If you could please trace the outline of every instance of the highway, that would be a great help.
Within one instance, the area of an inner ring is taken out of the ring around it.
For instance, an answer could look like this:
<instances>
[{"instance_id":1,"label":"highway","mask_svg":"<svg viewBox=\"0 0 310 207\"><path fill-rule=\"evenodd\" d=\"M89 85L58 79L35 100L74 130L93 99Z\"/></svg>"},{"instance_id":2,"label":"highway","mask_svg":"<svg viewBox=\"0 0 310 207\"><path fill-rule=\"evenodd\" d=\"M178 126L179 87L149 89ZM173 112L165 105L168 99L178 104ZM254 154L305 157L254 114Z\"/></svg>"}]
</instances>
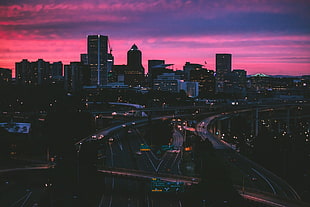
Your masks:
<instances>
[{"instance_id":1,"label":"highway","mask_svg":"<svg viewBox=\"0 0 310 207\"><path fill-rule=\"evenodd\" d=\"M299 196L293 188L287 183L283 180L261 166L254 162L243 156L239 153L234 150L232 145L216 137L207 130L209 125L212 120L220 117L224 115L217 115L206 118L197 125L196 129L198 134L204 139L208 139L212 144L217 153L221 154L226 161L227 165L229 165L236 176L237 173L240 177L238 186L236 186L244 197L248 199L259 200L263 200L264 197L268 197L268 202L279 203L279 200L300 200ZM274 206L287 206L287 203L283 202L283 204ZM253 188L256 193L251 195L249 192L253 192ZM289 204L292 206L294 204Z\"/></svg>"},{"instance_id":2,"label":"highway","mask_svg":"<svg viewBox=\"0 0 310 207\"><path fill-rule=\"evenodd\" d=\"M98 170L105 175L104 178L105 188L98 202L98 207L103 206L113 207L114 206L147 206L151 207L160 206L182 206L181 198L176 197L168 199L164 199L165 195L160 196L151 192L151 180L155 177L159 177L163 180L169 182L175 182L175 181L187 183L190 185L199 180L190 178L172 175L175 174L180 174L180 162L182 154L180 150L168 150L160 156L154 154L153 150L140 150L142 145L148 145L142 133L144 122L135 122L124 124L126 125L114 127L113 130L99 132L96 137L103 139L98 139L101 147L98 151L103 152L105 159L100 159L102 168ZM179 149L181 148L183 141L183 135L178 131L174 129L172 142ZM102 136L104 133L104 139ZM89 140L82 141L91 141Z\"/></svg>"},{"instance_id":3,"label":"highway","mask_svg":"<svg viewBox=\"0 0 310 207\"><path fill-rule=\"evenodd\" d=\"M45 196L44 193L49 186L47 177L47 169L51 166L45 165L40 165L42 166L25 167L6 169L0 170L0 206L7 207L5 206L16 207L35 207L41 200Z\"/></svg>"},{"instance_id":4,"label":"highway","mask_svg":"<svg viewBox=\"0 0 310 207\"><path fill-rule=\"evenodd\" d=\"M147 145L144 132L144 127L148 124L148 120L141 120L137 121L132 121L99 131L94 134L83 139L76 143L77 149L79 149L88 143L96 142L98 154L97 155L98 159L96 164L100 178L100 186L93 202L97 207L137 207L141 206L154 207L160 206L167 207L173 206L180 207L184 206L182 194L151 193L151 179L156 177L168 182L183 182L188 185L195 184L200 180L196 178L183 177L180 168L180 164L182 159L184 136L183 132L176 128L173 129L173 136L170 144L174 145L174 149L165 151L159 155L150 150L141 150L141 145ZM232 145L221 140L214 136L207 130L208 126L213 119L221 117L221 114L206 118L196 125L196 132L204 139L208 139L212 144L215 150L225 159L227 164L240 176L239 183L235 187L244 198L266 204L268 206L276 206L281 207L286 206L296 207L299 205L290 201L299 199L298 194L285 182L270 172L235 151ZM31 203L34 207L36 201L35 196L39 197L36 189L30 190L25 189L9 203L18 206L31 206L25 203ZM17 168L13 169L6 169L0 170L0 174L21 171L26 168ZM48 166L40 166L39 168L43 170L48 168ZM36 167L31 167L27 170L36 170ZM153 120L161 119L164 117L158 117ZM42 183L49 185L46 180ZM172 118L172 116L167 116L163 118ZM75 201L79 202L78 196Z\"/></svg>"}]
</instances>

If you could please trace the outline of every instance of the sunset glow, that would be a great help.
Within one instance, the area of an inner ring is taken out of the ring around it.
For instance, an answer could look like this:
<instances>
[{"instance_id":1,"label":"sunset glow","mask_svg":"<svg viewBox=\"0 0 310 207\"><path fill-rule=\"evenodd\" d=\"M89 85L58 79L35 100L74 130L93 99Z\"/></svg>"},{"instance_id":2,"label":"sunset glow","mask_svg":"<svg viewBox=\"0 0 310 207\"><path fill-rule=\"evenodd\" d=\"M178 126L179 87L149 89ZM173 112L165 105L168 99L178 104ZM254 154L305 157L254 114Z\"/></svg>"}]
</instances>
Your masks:
<instances>
[{"instance_id":1,"label":"sunset glow","mask_svg":"<svg viewBox=\"0 0 310 207\"><path fill-rule=\"evenodd\" d=\"M265 0L235 1L221 0L217 1L189 0L161 0L157 1L151 0L142 1L132 0L108 0L103 2L92 0L88 1L78 0L49 0L44 2L37 0L14 0L0 2L0 67L15 70L15 62L19 62L23 59L34 61L40 58L50 62L61 61L66 64L72 61L79 61L80 53L86 53L87 48L86 39L87 35L92 34L108 35L115 60L115 64L126 64L126 53L135 42L143 54L143 63L146 70L148 59L164 59L168 63L175 64L173 69L182 69L185 62L204 64L209 69L215 70L215 53L231 53L233 57L233 69L245 69L250 74L261 73L285 75L305 75L310 74L310 2L306 0L279 0L269 1Z\"/></svg>"}]
</instances>

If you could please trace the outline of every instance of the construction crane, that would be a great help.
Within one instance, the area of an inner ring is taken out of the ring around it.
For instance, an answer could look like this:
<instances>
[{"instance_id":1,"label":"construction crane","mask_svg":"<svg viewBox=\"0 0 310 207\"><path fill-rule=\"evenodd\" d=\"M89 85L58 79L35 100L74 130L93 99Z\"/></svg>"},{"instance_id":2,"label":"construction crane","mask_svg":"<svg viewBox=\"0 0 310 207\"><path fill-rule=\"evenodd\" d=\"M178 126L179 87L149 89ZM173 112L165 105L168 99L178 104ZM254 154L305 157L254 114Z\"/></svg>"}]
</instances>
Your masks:
<instances>
[{"instance_id":1,"label":"construction crane","mask_svg":"<svg viewBox=\"0 0 310 207\"><path fill-rule=\"evenodd\" d=\"M112 54L112 49L109 39L108 40L108 47L110 51L110 54Z\"/></svg>"}]
</instances>

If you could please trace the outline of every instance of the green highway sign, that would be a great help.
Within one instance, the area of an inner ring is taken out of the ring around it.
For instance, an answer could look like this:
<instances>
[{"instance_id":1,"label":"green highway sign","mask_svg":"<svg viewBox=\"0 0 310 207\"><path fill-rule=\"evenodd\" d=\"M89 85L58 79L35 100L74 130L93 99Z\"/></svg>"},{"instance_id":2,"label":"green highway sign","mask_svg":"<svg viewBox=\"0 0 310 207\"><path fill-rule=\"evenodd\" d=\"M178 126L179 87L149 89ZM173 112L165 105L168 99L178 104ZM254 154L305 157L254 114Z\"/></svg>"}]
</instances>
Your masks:
<instances>
[{"instance_id":1,"label":"green highway sign","mask_svg":"<svg viewBox=\"0 0 310 207\"><path fill-rule=\"evenodd\" d=\"M173 150L174 149L174 145L162 145L161 148L161 150L165 151L169 150Z\"/></svg>"},{"instance_id":2,"label":"green highway sign","mask_svg":"<svg viewBox=\"0 0 310 207\"><path fill-rule=\"evenodd\" d=\"M152 149L146 144L141 144L140 147L140 151L149 151Z\"/></svg>"},{"instance_id":3,"label":"green highway sign","mask_svg":"<svg viewBox=\"0 0 310 207\"><path fill-rule=\"evenodd\" d=\"M159 178L153 178L151 182L151 191L154 192L184 192L184 183L182 182L174 182L164 181Z\"/></svg>"}]
</instances>

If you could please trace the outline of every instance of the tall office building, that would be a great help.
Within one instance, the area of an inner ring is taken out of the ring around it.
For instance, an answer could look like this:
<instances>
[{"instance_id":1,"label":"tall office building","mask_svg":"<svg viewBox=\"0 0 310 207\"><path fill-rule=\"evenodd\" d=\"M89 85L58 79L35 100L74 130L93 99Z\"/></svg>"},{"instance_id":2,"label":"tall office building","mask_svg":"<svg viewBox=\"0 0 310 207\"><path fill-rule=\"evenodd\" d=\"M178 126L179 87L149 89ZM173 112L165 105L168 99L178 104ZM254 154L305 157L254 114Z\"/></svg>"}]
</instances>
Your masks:
<instances>
[{"instance_id":1,"label":"tall office building","mask_svg":"<svg viewBox=\"0 0 310 207\"><path fill-rule=\"evenodd\" d=\"M175 72L171 69L166 68L174 65L172 64L165 64L165 60L148 60L148 75L147 79L148 83L148 86L153 87L154 79L158 78L158 76L163 74L166 73L171 73Z\"/></svg>"},{"instance_id":2,"label":"tall office building","mask_svg":"<svg viewBox=\"0 0 310 207\"><path fill-rule=\"evenodd\" d=\"M152 70L154 66L164 65L165 64L165 60L148 60L148 72L149 74L152 73Z\"/></svg>"},{"instance_id":3,"label":"tall office building","mask_svg":"<svg viewBox=\"0 0 310 207\"><path fill-rule=\"evenodd\" d=\"M189 81L190 79L190 72L193 70L197 70L202 69L202 66L204 65L191 63L190 62L186 62L186 63L183 67L184 75L185 75L184 77L186 81Z\"/></svg>"},{"instance_id":4,"label":"tall office building","mask_svg":"<svg viewBox=\"0 0 310 207\"><path fill-rule=\"evenodd\" d=\"M31 70L31 63L26 59L24 59L20 62L16 62L15 65L15 73L16 83L19 85L26 85L30 84L35 77L33 77L33 74Z\"/></svg>"},{"instance_id":5,"label":"tall office building","mask_svg":"<svg viewBox=\"0 0 310 207\"><path fill-rule=\"evenodd\" d=\"M51 66L49 62L46 62L42 59L38 59L38 61L34 62L30 62L26 59L24 59L20 62L15 62L16 83L20 85L33 85L35 86L44 84L48 84L52 82L52 77Z\"/></svg>"},{"instance_id":6,"label":"tall office building","mask_svg":"<svg viewBox=\"0 0 310 207\"><path fill-rule=\"evenodd\" d=\"M53 62L51 65L51 72L52 78L62 76L63 74L63 65L61 61L57 62Z\"/></svg>"},{"instance_id":7,"label":"tall office building","mask_svg":"<svg viewBox=\"0 0 310 207\"><path fill-rule=\"evenodd\" d=\"M245 70L239 69L235 69L232 71L235 75L236 73L236 79L237 77L236 83L239 88L246 88L247 80L247 71Z\"/></svg>"},{"instance_id":8,"label":"tall office building","mask_svg":"<svg viewBox=\"0 0 310 207\"><path fill-rule=\"evenodd\" d=\"M38 59L38 61L34 62L31 63L32 70L38 72L37 73L37 84L40 85L45 84L49 84L51 82L52 78L50 63L45 61L42 59ZM36 75L36 74L34 71L34 75Z\"/></svg>"},{"instance_id":9,"label":"tall office building","mask_svg":"<svg viewBox=\"0 0 310 207\"><path fill-rule=\"evenodd\" d=\"M232 55L230 54L216 54L216 92L224 92L225 75L231 72L232 62Z\"/></svg>"},{"instance_id":10,"label":"tall office building","mask_svg":"<svg viewBox=\"0 0 310 207\"><path fill-rule=\"evenodd\" d=\"M204 68L199 68L199 67L192 70L190 72L190 81L199 83L199 96L205 98L209 98L213 96L215 92L215 82L214 71L212 70L208 70Z\"/></svg>"},{"instance_id":11,"label":"tall office building","mask_svg":"<svg viewBox=\"0 0 310 207\"><path fill-rule=\"evenodd\" d=\"M127 67L125 71L125 84L129 85L130 86L134 86L141 85L145 82L144 77L144 68L142 64L142 54L141 52L135 44L131 47L131 48L127 53Z\"/></svg>"},{"instance_id":12,"label":"tall office building","mask_svg":"<svg viewBox=\"0 0 310 207\"><path fill-rule=\"evenodd\" d=\"M93 86L98 86L107 85L108 81L108 36L98 35L89 35L88 38L88 46L87 44L88 51L87 49L88 62L90 69L90 84Z\"/></svg>"},{"instance_id":13,"label":"tall office building","mask_svg":"<svg viewBox=\"0 0 310 207\"><path fill-rule=\"evenodd\" d=\"M227 94L232 94L237 98L243 98L246 94L246 81L247 83L246 75L246 71L244 70L233 70L232 72L228 73L225 75L224 92Z\"/></svg>"},{"instance_id":14,"label":"tall office building","mask_svg":"<svg viewBox=\"0 0 310 207\"><path fill-rule=\"evenodd\" d=\"M7 86L11 84L12 80L12 70L4 68L0 68L0 86Z\"/></svg>"},{"instance_id":15,"label":"tall office building","mask_svg":"<svg viewBox=\"0 0 310 207\"><path fill-rule=\"evenodd\" d=\"M88 85L88 81L89 79L88 73L85 71L89 70L88 65L86 65L80 62L70 62L70 65L65 65L64 68L64 79L65 83L64 84L65 86L65 90L70 93L74 93L82 89L83 86Z\"/></svg>"}]
</instances>

